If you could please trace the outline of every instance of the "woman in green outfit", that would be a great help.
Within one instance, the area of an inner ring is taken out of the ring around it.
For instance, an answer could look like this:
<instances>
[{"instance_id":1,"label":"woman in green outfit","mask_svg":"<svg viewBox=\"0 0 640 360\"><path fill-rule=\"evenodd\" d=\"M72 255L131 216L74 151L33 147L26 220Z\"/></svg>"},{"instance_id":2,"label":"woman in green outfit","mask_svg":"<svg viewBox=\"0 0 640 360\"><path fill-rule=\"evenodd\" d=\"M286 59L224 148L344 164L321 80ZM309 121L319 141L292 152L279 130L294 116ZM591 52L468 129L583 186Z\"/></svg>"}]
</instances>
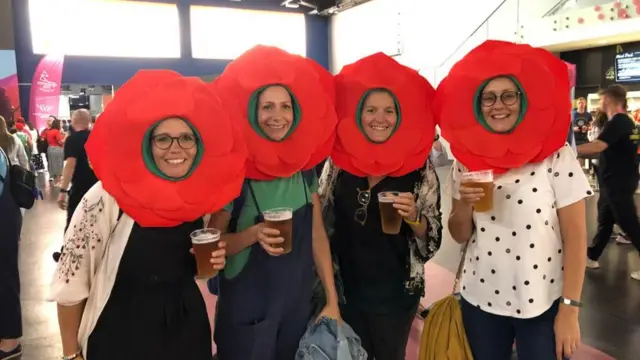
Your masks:
<instances>
[{"instance_id":1,"label":"woman in green outfit","mask_svg":"<svg viewBox=\"0 0 640 360\"><path fill-rule=\"evenodd\" d=\"M314 167L328 156L333 144L336 117L334 109L331 75L310 60L270 47L259 46L250 50L231 63L213 85L221 93L230 110L237 116L236 122L244 133L248 148L247 177L241 196L225 209L212 217L212 226L226 230L228 260L225 270L209 284L212 292L219 293L214 337L220 360L273 360L294 359L298 344L312 315L311 303L316 270L326 292L327 304L319 315L340 319L328 241L324 228L317 194L318 186Z\"/></svg>"}]
</instances>

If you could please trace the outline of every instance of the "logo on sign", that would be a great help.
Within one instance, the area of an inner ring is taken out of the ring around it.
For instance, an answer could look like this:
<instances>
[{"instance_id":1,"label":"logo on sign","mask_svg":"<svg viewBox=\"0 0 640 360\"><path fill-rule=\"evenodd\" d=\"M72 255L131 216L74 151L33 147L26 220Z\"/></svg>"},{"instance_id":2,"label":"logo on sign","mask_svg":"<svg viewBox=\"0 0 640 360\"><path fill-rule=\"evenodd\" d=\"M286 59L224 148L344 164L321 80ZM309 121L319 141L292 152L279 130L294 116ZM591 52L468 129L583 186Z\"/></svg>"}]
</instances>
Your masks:
<instances>
[{"instance_id":1,"label":"logo on sign","mask_svg":"<svg viewBox=\"0 0 640 360\"><path fill-rule=\"evenodd\" d=\"M37 84L42 92L52 92L57 88L58 84L55 82L49 80L48 78L49 76L45 69L43 70L39 77Z\"/></svg>"},{"instance_id":2,"label":"logo on sign","mask_svg":"<svg viewBox=\"0 0 640 360\"><path fill-rule=\"evenodd\" d=\"M38 104L37 106L40 111L46 113L50 113L53 108L53 106L52 105L44 104Z\"/></svg>"}]
</instances>

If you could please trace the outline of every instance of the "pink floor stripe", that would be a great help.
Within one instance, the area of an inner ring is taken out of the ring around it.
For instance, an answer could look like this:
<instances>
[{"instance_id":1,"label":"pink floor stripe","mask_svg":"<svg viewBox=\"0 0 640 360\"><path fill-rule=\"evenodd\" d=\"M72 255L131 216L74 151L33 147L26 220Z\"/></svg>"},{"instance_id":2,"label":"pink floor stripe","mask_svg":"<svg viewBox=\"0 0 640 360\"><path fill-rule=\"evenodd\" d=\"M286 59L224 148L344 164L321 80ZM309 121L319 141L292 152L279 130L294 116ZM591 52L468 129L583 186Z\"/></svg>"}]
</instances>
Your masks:
<instances>
[{"instance_id":1,"label":"pink floor stripe","mask_svg":"<svg viewBox=\"0 0 640 360\"><path fill-rule=\"evenodd\" d=\"M427 306L449 294L452 290L454 275L446 269L432 262L425 264L425 273L427 290L427 294L421 301L422 305ZM420 337L422 330L422 322L416 319L407 345L407 360L417 360L419 347ZM572 360L615 360L615 359L587 345L582 345ZM213 330L213 319L215 310L216 298L207 291L206 284L198 282L206 303ZM215 353L216 347L214 342L213 347L213 352Z\"/></svg>"}]
</instances>

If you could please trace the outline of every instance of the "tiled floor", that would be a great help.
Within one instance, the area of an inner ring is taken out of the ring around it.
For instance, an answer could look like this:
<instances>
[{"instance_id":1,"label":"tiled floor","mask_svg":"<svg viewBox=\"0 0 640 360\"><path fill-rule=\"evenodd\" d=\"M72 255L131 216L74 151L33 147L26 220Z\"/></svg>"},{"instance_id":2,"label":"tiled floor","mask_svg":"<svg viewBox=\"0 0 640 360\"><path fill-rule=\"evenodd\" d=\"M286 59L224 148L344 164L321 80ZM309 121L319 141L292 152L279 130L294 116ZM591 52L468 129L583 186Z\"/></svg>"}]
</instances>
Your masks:
<instances>
[{"instance_id":1,"label":"tiled floor","mask_svg":"<svg viewBox=\"0 0 640 360\"><path fill-rule=\"evenodd\" d=\"M640 360L640 283L628 277L631 247L612 244L607 250L601 262L602 268L598 270L591 270L587 273L584 295L585 308L581 313L582 335L585 345L574 359L581 360L603 360L607 359L630 360ZM51 193L45 191L45 200L40 202L25 215L20 257L20 267L22 279L22 293L24 332L24 351L23 360L50 360L59 359L60 349L54 303L46 302L48 285L55 265L50 254L60 247L65 218L65 213L57 208ZM429 295L425 302L434 301L449 291L452 278L451 269L457 264L457 246L446 236L444 245L433 264L427 265ZM415 360L420 323L416 321L410 342L407 360ZM448 214L448 203L443 197L443 213Z\"/></svg>"}]
</instances>

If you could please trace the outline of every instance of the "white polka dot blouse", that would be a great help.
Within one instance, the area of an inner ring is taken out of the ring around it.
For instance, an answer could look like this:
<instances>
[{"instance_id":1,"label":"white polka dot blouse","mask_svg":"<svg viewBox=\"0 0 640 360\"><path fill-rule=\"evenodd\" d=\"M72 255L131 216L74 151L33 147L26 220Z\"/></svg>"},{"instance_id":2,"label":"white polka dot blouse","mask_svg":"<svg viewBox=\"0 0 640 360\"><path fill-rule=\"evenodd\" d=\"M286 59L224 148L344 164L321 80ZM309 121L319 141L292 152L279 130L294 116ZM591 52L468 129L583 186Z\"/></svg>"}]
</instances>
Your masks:
<instances>
[{"instance_id":1,"label":"white polka dot blouse","mask_svg":"<svg viewBox=\"0 0 640 360\"><path fill-rule=\"evenodd\" d=\"M544 313L562 295L563 277L563 246L557 210L592 195L592 189L571 147L565 146L541 162L510 170L494 179L493 210L485 213L474 213L475 231L470 240L461 281L461 295L470 303L490 313L519 318L532 318ZM459 199L459 185L462 175L466 170L460 163L454 162L448 186L454 198Z\"/></svg>"}]
</instances>

